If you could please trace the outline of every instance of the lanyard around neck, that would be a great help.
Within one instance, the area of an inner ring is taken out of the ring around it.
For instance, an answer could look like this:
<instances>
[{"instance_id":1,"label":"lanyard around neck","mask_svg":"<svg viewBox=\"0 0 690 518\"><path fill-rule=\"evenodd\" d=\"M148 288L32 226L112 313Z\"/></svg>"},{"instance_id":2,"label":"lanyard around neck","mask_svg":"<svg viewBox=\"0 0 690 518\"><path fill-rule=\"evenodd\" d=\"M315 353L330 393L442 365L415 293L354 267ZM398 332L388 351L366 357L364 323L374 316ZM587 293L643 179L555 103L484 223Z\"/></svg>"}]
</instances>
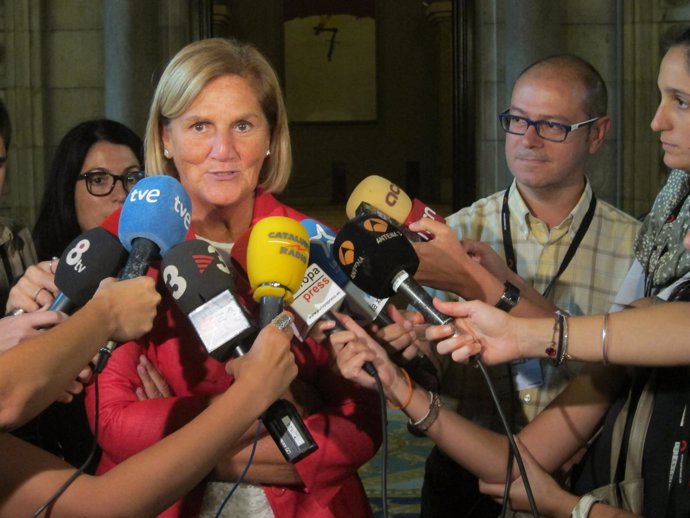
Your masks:
<instances>
[{"instance_id":1,"label":"lanyard around neck","mask_svg":"<svg viewBox=\"0 0 690 518\"><path fill-rule=\"evenodd\" d=\"M555 283L565 270L572 259L580 243L587 231L590 225L594 215L596 204L596 198L593 192L591 201L588 209L570 245L556 274L543 292L543 296L547 297ZM503 197L501 217L504 251L508 267L517 274L517 267L515 254L512 239L510 219L510 212L508 202L510 187L507 188Z\"/></svg>"}]
</instances>

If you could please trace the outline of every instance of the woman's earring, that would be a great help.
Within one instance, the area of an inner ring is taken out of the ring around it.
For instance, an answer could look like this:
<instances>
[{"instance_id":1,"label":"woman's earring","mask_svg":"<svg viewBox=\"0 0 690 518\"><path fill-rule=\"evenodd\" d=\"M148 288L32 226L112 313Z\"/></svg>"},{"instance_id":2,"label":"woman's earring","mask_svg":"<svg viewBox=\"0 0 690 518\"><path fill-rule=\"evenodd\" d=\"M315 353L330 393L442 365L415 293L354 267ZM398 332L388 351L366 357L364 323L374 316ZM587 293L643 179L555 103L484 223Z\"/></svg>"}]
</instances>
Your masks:
<instances>
[{"instance_id":1,"label":"woman's earring","mask_svg":"<svg viewBox=\"0 0 690 518\"><path fill-rule=\"evenodd\" d=\"M171 156L170 152L166 149L164 149L163 153L166 158L169 159L171 158Z\"/></svg>"},{"instance_id":2,"label":"woman's earring","mask_svg":"<svg viewBox=\"0 0 690 518\"><path fill-rule=\"evenodd\" d=\"M266 156L268 156L272 153L271 152L269 148L266 152Z\"/></svg>"}]
</instances>

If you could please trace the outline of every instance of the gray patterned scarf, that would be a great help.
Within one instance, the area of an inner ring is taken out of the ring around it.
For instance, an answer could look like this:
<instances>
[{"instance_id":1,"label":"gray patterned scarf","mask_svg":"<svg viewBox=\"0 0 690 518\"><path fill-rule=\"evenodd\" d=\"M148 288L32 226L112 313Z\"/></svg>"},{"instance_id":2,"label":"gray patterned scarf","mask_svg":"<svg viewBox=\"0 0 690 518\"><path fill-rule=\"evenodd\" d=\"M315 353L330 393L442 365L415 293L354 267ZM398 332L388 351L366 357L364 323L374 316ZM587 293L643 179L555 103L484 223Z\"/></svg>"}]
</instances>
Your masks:
<instances>
[{"instance_id":1,"label":"gray patterned scarf","mask_svg":"<svg viewBox=\"0 0 690 518\"><path fill-rule=\"evenodd\" d=\"M655 199L652 209L645 219L634 244L634 255L643 267L647 277L647 295L657 291L690 271L690 252L683 247L683 238L690 228L690 173L679 169L673 169L669 174L666 183Z\"/></svg>"}]
</instances>

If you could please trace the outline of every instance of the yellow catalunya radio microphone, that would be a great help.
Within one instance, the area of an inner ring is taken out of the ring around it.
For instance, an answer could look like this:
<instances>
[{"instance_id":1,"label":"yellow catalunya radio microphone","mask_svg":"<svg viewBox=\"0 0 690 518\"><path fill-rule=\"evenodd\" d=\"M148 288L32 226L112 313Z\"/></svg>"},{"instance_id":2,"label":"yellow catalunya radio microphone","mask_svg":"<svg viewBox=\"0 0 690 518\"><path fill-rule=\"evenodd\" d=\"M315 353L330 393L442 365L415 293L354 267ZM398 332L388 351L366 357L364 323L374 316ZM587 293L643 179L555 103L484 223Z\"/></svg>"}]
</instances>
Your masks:
<instances>
[{"instance_id":1,"label":"yellow catalunya radio microphone","mask_svg":"<svg viewBox=\"0 0 690 518\"><path fill-rule=\"evenodd\" d=\"M254 300L261 303L261 327L282 311L283 304L290 304L303 279L309 260L309 233L297 220L281 216L271 216L261 220L251 229L247 249L247 273ZM264 318L268 319L265 323Z\"/></svg>"}]
</instances>

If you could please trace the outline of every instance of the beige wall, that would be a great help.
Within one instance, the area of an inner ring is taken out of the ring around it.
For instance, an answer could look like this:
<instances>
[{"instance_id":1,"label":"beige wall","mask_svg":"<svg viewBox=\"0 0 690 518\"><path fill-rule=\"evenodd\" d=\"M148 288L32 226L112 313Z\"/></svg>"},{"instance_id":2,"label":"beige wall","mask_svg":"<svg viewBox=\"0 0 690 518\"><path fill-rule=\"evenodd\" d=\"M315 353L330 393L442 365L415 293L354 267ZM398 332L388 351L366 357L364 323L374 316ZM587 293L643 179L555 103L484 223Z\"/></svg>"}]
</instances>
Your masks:
<instances>
[{"instance_id":1,"label":"beige wall","mask_svg":"<svg viewBox=\"0 0 690 518\"><path fill-rule=\"evenodd\" d=\"M539 52L574 52L591 61L602 73L611 91L610 114L619 116L621 147L613 130L603 149L591 163L591 175L597 194L636 215L648 209L666 173L660 158L658 139L648 127L658 98L655 84L660 52L658 43L663 32L690 20L690 2L681 0L638 0L630 3L611 0L561 0L540 25L528 31L529 39L511 32L524 0L489 0L476 3L477 106L477 197L504 188L509 179L503 156L503 137L495 117L507 104L516 62L506 63L506 55L527 59L533 42L540 42ZM329 204L333 168L346 172L346 195L361 178L376 172L405 186L405 169L419 167L422 181L418 195L429 203L446 207L450 202L451 153L450 140L450 18L441 1L431 2L432 10L413 0L377 0L378 115L375 124L304 124L291 126L295 151L295 175L286 195L291 203ZM62 134L77 122L109 113L105 94L104 15L101 3L93 0L0 0L0 91L9 108L15 128L5 192L0 197L0 213L32 223L42 191L45 168ZM217 7L214 19L216 29L255 42L268 56L282 76L282 20L280 4L272 0L215 0ZM137 44L156 47L157 63L149 79L152 87L168 56L199 33L187 0L150 0L159 2L147 41L133 44L132 60L137 60ZM617 87L618 48L622 54L622 89ZM506 12L511 13L511 26L507 27ZM141 134L141 124L132 122ZM117 0L126 7L129 0Z\"/></svg>"}]
</instances>

